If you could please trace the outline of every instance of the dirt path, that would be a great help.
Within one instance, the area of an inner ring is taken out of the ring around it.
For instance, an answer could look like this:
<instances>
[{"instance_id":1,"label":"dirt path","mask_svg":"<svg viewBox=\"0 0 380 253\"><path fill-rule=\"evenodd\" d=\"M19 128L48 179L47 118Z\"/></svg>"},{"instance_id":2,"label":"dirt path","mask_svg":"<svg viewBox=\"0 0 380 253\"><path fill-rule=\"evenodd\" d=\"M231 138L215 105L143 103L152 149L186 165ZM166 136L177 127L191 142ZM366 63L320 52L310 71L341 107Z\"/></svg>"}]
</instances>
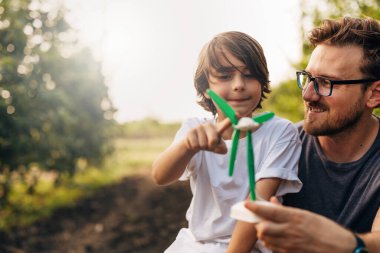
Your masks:
<instances>
[{"instance_id":1,"label":"dirt path","mask_svg":"<svg viewBox=\"0 0 380 253\"><path fill-rule=\"evenodd\" d=\"M187 225L185 218L185 213L190 201L190 191L187 183L178 183L168 187L159 187L155 186L148 175L144 174L126 178L118 184L101 189L98 193L91 197L80 201L74 207L57 210L51 218L39 222L28 228L15 230L10 235L0 234L0 252L8 253L38 253L50 252L65 253L117 253L121 252L142 253L161 253L173 241L179 229Z\"/></svg>"}]
</instances>

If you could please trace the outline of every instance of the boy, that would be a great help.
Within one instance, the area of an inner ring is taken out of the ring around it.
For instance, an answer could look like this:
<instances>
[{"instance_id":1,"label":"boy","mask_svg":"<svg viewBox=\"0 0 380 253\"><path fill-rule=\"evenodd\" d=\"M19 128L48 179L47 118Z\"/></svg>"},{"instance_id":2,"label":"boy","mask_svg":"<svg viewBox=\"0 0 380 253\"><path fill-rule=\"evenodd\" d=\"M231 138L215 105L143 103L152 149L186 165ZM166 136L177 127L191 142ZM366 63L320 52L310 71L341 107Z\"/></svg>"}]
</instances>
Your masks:
<instances>
[{"instance_id":1,"label":"boy","mask_svg":"<svg viewBox=\"0 0 380 253\"><path fill-rule=\"evenodd\" d=\"M247 198L249 194L249 184L245 141L240 141L236 161L234 176L228 177L228 151L231 146L231 138L233 130L229 121L219 108L215 106L206 92L207 88L213 90L229 104L240 117L251 117L256 108L260 108L266 93L270 93L266 60L261 47L258 42L251 37L241 32L227 32L218 35L205 45L199 56L199 63L195 76L195 87L200 98L199 104L206 110L211 111L215 118L205 119L194 118L185 121L178 132L172 145L165 150L153 163L153 178L159 185L166 185L178 180L190 179L193 198L186 216L190 227L181 229L175 241L165 252L190 252L250 252L257 240L251 236L256 231L253 224L238 222L229 217L230 207L234 204ZM267 200L272 196L281 196L290 192L298 192L302 185L297 176L297 165L301 149L296 128L289 121L276 117L263 125L252 134L255 158L256 188L257 195ZM244 131L239 138L246 138ZM256 245L264 252L262 245Z\"/></svg>"}]
</instances>

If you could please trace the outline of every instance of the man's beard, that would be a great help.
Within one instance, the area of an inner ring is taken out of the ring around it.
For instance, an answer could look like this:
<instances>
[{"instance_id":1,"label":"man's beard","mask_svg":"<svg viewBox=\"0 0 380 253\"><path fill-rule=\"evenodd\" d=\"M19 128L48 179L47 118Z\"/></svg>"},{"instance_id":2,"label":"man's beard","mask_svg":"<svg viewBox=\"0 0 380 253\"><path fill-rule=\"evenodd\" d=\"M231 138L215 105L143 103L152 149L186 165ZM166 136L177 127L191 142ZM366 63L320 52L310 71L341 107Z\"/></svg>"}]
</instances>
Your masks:
<instances>
[{"instance_id":1,"label":"man's beard","mask_svg":"<svg viewBox=\"0 0 380 253\"><path fill-rule=\"evenodd\" d=\"M311 135L318 136L329 136L334 135L350 128L357 124L364 112L364 107L362 101L362 99L358 99L355 104L352 105L349 109L342 113L337 115L328 115L324 122L309 122L307 118L307 108L305 104L305 115L304 128L307 133ZM314 107L319 107L327 109L329 108L321 103L317 102L312 102L307 104Z\"/></svg>"}]
</instances>

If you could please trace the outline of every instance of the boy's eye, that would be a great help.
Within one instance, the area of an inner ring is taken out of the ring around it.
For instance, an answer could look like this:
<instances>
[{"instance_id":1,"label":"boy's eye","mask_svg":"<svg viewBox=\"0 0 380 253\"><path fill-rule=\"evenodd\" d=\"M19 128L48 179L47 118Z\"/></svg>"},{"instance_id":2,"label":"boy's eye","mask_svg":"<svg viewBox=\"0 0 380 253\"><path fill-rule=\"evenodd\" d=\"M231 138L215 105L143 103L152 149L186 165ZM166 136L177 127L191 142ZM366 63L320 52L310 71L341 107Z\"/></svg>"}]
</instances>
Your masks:
<instances>
[{"instance_id":1,"label":"boy's eye","mask_svg":"<svg viewBox=\"0 0 380 253\"><path fill-rule=\"evenodd\" d=\"M219 74L218 79L224 80L227 80L231 78L231 75L220 75Z\"/></svg>"},{"instance_id":2,"label":"boy's eye","mask_svg":"<svg viewBox=\"0 0 380 253\"><path fill-rule=\"evenodd\" d=\"M254 75L250 74L245 74L243 75L247 78L255 78Z\"/></svg>"}]
</instances>

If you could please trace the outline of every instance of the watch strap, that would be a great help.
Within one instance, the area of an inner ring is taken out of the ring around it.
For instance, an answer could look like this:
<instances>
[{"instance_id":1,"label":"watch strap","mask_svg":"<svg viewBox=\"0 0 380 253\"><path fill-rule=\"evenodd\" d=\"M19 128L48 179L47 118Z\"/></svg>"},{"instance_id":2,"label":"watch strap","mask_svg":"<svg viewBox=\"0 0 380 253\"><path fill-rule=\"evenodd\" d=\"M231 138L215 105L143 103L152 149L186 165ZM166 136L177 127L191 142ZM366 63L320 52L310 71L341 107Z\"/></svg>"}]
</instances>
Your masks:
<instances>
[{"instance_id":1,"label":"watch strap","mask_svg":"<svg viewBox=\"0 0 380 253\"><path fill-rule=\"evenodd\" d=\"M353 252L354 253L364 253L368 252L368 251L364 242L358 235L354 233L355 238L356 242L356 246Z\"/></svg>"}]
</instances>

